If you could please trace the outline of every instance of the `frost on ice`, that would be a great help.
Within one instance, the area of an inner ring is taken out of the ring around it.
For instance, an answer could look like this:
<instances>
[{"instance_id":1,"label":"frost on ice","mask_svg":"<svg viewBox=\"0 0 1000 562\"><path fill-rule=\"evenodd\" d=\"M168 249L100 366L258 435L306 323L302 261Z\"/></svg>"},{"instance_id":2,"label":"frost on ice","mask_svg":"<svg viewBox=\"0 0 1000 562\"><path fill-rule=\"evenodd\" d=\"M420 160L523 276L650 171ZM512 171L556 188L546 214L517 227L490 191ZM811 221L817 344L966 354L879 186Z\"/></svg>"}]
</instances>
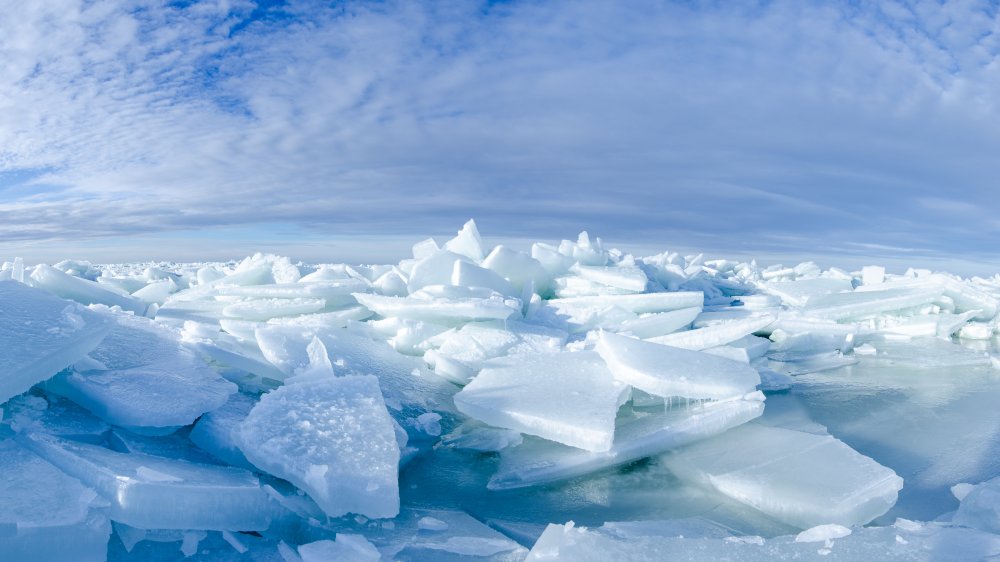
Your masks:
<instances>
[{"instance_id":1,"label":"frost on ice","mask_svg":"<svg viewBox=\"0 0 1000 562\"><path fill-rule=\"evenodd\" d=\"M96 265L72 259L49 266L17 259L0 267L0 399L4 402L0 434L0 558L15 560L561 560L979 559L1000 556L1000 466L995 462L1000 424L997 333L1000 277L966 279L928 270L822 269L812 261L785 268L672 253L638 257L613 249L586 233L556 244L489 247L471 220L452 239L418 241L409 257L393 264L304 264L266 253L229 263Z\"/></svg>"}]
</instances>

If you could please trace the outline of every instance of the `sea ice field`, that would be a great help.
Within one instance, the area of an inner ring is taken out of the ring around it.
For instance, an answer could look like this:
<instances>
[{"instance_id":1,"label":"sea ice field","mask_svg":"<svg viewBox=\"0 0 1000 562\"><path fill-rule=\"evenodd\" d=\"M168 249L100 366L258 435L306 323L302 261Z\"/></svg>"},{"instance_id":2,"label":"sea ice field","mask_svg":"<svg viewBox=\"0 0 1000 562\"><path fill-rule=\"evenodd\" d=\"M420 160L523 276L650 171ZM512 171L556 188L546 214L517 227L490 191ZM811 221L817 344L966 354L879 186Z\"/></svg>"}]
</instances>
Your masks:
<instances>
[{"instance_id":1,"label":"sea ice field","mask_svg":"<svg viewBox=\"0 0 1000 562\"><path fill-rule=\"evenodd\" d=\"M966 278L922 268L890 273L875 264L853 272L809 262L771 266L668 252L640 258L608 247L585 233L556 245L536 243L528 251L486 246L472 220L450 239L418 241L409 258L394 264L305 264L265 253L226 263L25 264L26 255L4 263L0 275L0 561L522 561L707 560L976 560L1000 557L1000 276Z\"/></svg>"}]
</instances>

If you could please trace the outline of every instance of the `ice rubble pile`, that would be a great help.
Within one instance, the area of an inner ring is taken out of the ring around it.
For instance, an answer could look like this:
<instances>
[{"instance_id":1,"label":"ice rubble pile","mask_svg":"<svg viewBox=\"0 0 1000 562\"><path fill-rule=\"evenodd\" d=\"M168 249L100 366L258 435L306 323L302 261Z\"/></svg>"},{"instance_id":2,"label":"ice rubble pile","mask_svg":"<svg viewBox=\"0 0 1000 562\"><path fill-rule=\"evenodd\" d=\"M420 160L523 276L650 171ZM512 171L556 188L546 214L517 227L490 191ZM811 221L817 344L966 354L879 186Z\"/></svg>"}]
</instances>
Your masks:
<instances>
[{"instance_id":1,"label":"ice rubble pile","mask_svg":"<svg viewBox=\"0 0 1000 562\"><path fill-rule=\"evenodd\" d=\"M962 507L943 521L862 527L891 509L904 482L895 473L814 425L779 424L762 419L766 394L788 390L797 376L864 362L991 366L996 358L952 343L952 337L990 339L996 330L1000 279L964 279L920 269L893 276L874 266L853 273L804 263L788 269L668 253L642 258L607 249L583 232L576 242L535 243L528 253L501 246L486 249L472 220L443 246L430 239L414 245L412 258L393 265L304 265L261 253L237 263L96 266L70 261L27 268L19 258L0 270L0 399L6 401L0 446L5 477L0 482L0 558L44 560L164 559L351 560L401 559L566 560L739 558L749 560L833 554L845 558L913 558L950 546L978 556L1000 554L1000 487L994 482L956 488ZM590 529L555 520L547 529L486 523L459 509L409 505L399 477L423 458L451 453L467 465L495 467L485 487L502 499L506 490L554 484L653 457L677 479L802 534L768 538L738 533L707 518L612 522Z\"/></svg>"}]
</instances>

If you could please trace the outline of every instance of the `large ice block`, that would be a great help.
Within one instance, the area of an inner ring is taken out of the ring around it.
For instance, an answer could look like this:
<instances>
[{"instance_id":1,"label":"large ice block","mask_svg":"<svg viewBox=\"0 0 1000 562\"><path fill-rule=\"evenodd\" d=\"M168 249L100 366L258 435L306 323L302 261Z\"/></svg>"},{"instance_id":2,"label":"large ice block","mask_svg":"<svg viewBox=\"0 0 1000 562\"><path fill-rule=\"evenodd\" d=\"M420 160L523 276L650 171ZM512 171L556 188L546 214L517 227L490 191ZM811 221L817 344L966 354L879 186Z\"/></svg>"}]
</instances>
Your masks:
<instances>
[{"instance_id":1,"label":"large ice block","mask_svg":"<svg viewBox=\"0 0 1000 562\"><path fill-rule=\"evenodd\" d=\"M750 365L713 355L644 341L608 332L603 332L595 348L617 380L651 394L664 397L676 396L699 399L718 399L740 395L753 391L760 382L759 374Z\"/></svg>"},{"instance_id":2,"label":"large ice block","mask_svg":"<svg viewBox=\"0 0 1000 562\"><path fill-rule=\"evenodd\" d=\"M373 376L315 378L283 386L263 396L243 422L240 431L240 448L252 464L269 473L288 480L304 490L331 518L352 513L374 518L394 517L399 512L398 468L400 453L393 426L381 394L377 378Z\"/></svg>"},{"instance_id":3,"label":"large ice block","mask_svg":"<svg viewBox=\"0 0 1000 562\"><path fill-rule=\"evenodd\" d=\"M0 286L0 364L4 365L0 373L0 403L28 390L32 386L47 379L85 356L97 346L110 331L112 323L109 317L91 311L75 303L69 302L14 281L1 281Z\"/></svg>"},{"instance_id":4,"label":"large ice block","mask_svg":"<svg viewBox=\"0 0 1000 562\"><path fill-rule=\"evenodd\" d=\"M112 321L108 316L96 313L77 304L53 296L45 292L14 281L1 281L0 286L0 363L4 364L0 376L0 402L5 402L84 357L100 343L111 329Z\"/></svg>"},{"instance_id":5,"label":"large ice block","mask_svg":"<svg viewBox=\"0 0 1000 562\"><path fill-rule=\"evenodd\" d=\"M112 528L102 509L104 503L93 490L10 439L0 440L0 520L0 560L10 561L57 562L69 560L85 562L105 561L108 540Z\"/></svg>"},{"instance_id":6,"label":"large ice block","mask_svg":"<svg viewBox=\"0 0 1000 562\"><path fill-rule=\"evenodd\" d=\"M627 416L619 416L611 449L605 452L589 452L536 439L527 439L519 446L502 449L500 468L489 482L489 489L509 489L535 485L572 478L658 454L677 447L719 434L760 416L764 409L764 396L755 391L746 396L716 401L685 403L680 401L674 406L657 413L637 412Z\"/></svg>"},{"instance_id":7,"label":"large ice block","mask_svg":"<svg viewBox=\"0 0 1000 562\"><path fill-rule=\"evenodd\" d=\"M137 453L121 453L100 447L36 433L23 433L18 438L22 444L69 475L94 488L110 504L109 513L112 519L140 529L184 529L258 531L266 529L273 518L280 514L280 509L262 488L257 478L249 471L229 467L201 464Z\"/></svg>"},{"instance_id":8,"label":"large ice block","mask_svg":"<svg viewBox=\"0 0 1000 562\"><path fill-rule=\"evenodd\" d=\"M182 346L178 335L146 318L120 314L115 316L116 324L107 337L90 354L96 368L63 372L46 383L46 389L71 399L112 424L129 427L169 428L190 424L199 416L224 404L237 387L223 378L191 351Z\"/></svg>"},{"instance_id":9,"label":"large ice block","mask_svg":"<svg viewBox=\"0 0 1000 562\"><path fill-rule=\"evenodd\" d=\"M663 462L679 477L700 483L759 510L782 522L802 528L829 523L850 526L864 524L884 513L894 505L903 482L892 470L857 452L835 437L755 424L747 424L717 437L687 446L662 457Z\"/></svg>"},{"instance_id":10,"label":"large ice block","mask_svg":"<svg viewBox=\"0 0 1000 562\"><path fill-rule=\"evenodd\" d=\"M466 415L495 426L511 429L591 451L606 451L611 448L616 412L626 396L628 387L615 379L597 353L584 351L517 355L493 360L485 364L479 375L454 397L456 407Z\"/></svg>"}]
</instances>

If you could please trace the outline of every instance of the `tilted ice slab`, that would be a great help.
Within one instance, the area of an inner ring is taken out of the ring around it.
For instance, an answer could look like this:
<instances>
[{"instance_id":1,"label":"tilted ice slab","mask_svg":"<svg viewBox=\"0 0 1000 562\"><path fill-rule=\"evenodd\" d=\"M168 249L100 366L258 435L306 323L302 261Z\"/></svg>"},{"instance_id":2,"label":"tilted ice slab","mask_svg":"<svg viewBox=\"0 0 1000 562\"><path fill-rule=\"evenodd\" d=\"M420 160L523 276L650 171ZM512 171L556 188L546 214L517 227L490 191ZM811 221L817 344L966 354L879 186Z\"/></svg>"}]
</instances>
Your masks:
<instances>
[{"instance_id":1,"label":"tilted ice slab","mask_svg":"<svg viewBox=\"0 0 1000 562\"><path fill-rule=\"evenodd\" d=\"M373 376L333 376L294 382L264 395L242 423L239 439L241 449L251 463L270 474L289 480L304 491L331 517L352 513L374 518L394 517L399 512L398 468L400 453L394 430L379 388L378 379Z\"/></svg>"},{"instance_id":2,"label":"tilted ice slab","mask_svg":"<svg viewBox=\"0 0 1000 562\"><path fill-rule=\"evenodd\" d=\"M611 333L603 332L595 348L617 380L651 394L664 397L676 396L700 399L721 399L752 392L761 381L755 369L746 364L709 354L639 340Z\"/></svg>"},{"instance_id":3,"label":"tilted ice slab","mask_svg":"<svg viewBox=\"0 0 1000 562\"><path fill-rule=\"evenodd\" d=\"M266 529L273 517L280 514L279 508L261 487L257 478L250 471L229 467L201 464L137 453L120 453L100 447L36 433L19 435L21 443L69 475L94 488L110 505L109 512L111 519L135 527L147 529L184 529L258 531Z\"/></svg>"},{"instance_id":4,"label":"tilted ice slab","mask_svg":"<svg viewBox=\"0 0 1000 562\"><path fill-rule=\"evenodd\" d=\"M835 320L843 320L891 311L906 309L932 303L943 295L940 288L899 288L837 293L817 296L810 299L802 311L810 316Z\"/></svg>"},{"instance_id":5,"label":"tilted ice slab","mask_svg":"<svg viewBox=\"0 0 1000 562\"><path fill-rule=\"evenodd\" d=\"M849 526L864 524L883 514L894 505L904 482L892 470L857 452L835 437L755 424L747 424L714 438L690 445L661 457L667 467L679 477L700 483L761 511L782 522L801 528L830 523Z\"/></svg>"},{"instance_id":6,"label":"tilted ice slab","mask_svg":"<svg viewBox=\"0 0 1000 562\"><path fill-rule=\"evenodd\" d=\"M624 332L640 338L649 338L666 335L688 326L696 319L701 312L701 307L690 307L667 312L645 314L634 319L622 321L616 329L620 332Z\"/></svg>"},{"instance_id":7,"label":"tilted ice slab","mask_svg":"<svg viewBox=\"0 0 1000 562\"><path fill-rule=\"evenodd\" d=\"M518 314L520 309L520 300L508 299L495 292L484 296L430 297L419 298L412 295L408 297L396 297L357 293L353 295L359 303L381 316L425 321L450 325L479 320L502 320Z\"/></svg>"},{"instance_id":8,"label":"tilted ice slab","mask_svg":"<svg viewBox=\"0 0 1000 562\"><path fill-rule=\"evenodd\" d=\"M146 304L140 300L125 294L121 294L98 283L70 275L48 265L42 264L35 267L28 282L33 286L42 289L62 298L73 300L85 305L96 304L103 304L109 306L118 306L125 310L141 314L146 310Z\"/></svg>"},{"instance_id":9,"label":"tilted ice slab","mask_svg":"<svg viewBox=\"0 0 1000 562\"><path fill-rule=\"evenodd\" d=\"M273 318L313 313L323 310L326 306L326 300L319 298L261 298L247 300L231 304L225 307L222 312L225 317L259 321L265 321Z\"/></svg>"},{"instance_id":10,"label":"tilted ice slab","mask_svg":"<svg viewBox=\"0 0 1000 562\"><path fill-rule=\"evenodd\" d=\"M5 402L77 361L95 348L110 331L112 322L108 317L14 281L2 281L0 286L0 363L4 366L0 372L0 403Z\"/></svg>"},{"instance_id":11,"label":"tilted ice slab","mask_svg":"<svg viewBox=\"0 0 1000 562\"><path fill-rule=\"evenodd\" d=\"M501 453L501 463L497 473L489 481L489 489L508 489L542 484L576 477L662 453L673 448L716 435L747 422L761 415L764 409L764 396L757 391L742 397L699 403L686 407L682 406L656 413L639 413L629 417L619 417L611 449L605 452L589 452L536 439L525 439L524 444L504 449Z\"/></svg>"},{"instance_id":12,"label":"tilted ice slab","mask_svg":"<svg viewBox=\"0 0 1000 562\"><path fill-rule=\"evenodd\" d=\"M7 420L14 431L35 431L70 438L76 440L97 443L102 441L110 426L105 422L71 401L54 395L40 396L31 393L27 393L10 400L5 407Z\"/></svg>"},{"instance_id":13,"label":"tilted ice slab","mask_svg":"<svg viewBox=\"0 0 1000 562\"><path fill-rule=\"evenodd\" d=\"M545 305L536 314L538 321L576 333L602 327L610 328L620 326L624 321L634 320L641 314L670 312L678 310L695 308L701 310L705 296L700 292L689 291L685 292L653 293L630 295L609 295L562 298L545 301ZM690 322L680 322L680 318L674 317L678 322L680 327Z\"/></svg>"},{"instance_id":14,"label":"tilted ice slab","mask_svg":"<svg viewBox=\"0 0 1000 562\"><path fill-rule=\"evenodd\" d=\"M455 386L434 374L418 359L402 355L382 341L375 341L364 335L337 328L324 329L290 325L277 325L267 324L256 329L256 338L264 357L288 377L311 364L307 347L314 337L318 337L326 349L336 375L376 375L387 404L401 424L407 416L415 416L428 411L452 410L451 397L456 390Z\"/></svg>"},{"instance_id":15,"label":"tilted ice slab","mask_svg":"<svg viewBox=\"0 0 1000 562\"><path fill-rule=\"evenodd\" d=\"M648 339L647 341L674 347L698 351L719 346L725 345L767 328L773 324L777 317L774 315L765 313L738 320L727 321L692 330L673 333Z\"/></svg>"},{"instance_id":16,"label":"tilted ice slab","mask_svg":"<svg viewBox=\"0 0 1000 562\"><path fill-rule=\"evenodd\" d=\"M101 509L105 504L94 491L12 440L0 441L0 514L0 560L13 561L53 562L69 560L88 562L104 561L111 527Z\"/></svg>"},{"instance_id":17,"label":"tilted ice slab","mask_svg":"<svg viewBox=\"0 0 1000 562\"><path fill-rule=\"evenodd\" d=\"M757 536L719 538L712 536L679 536L670 530L670 521L661 522L667 529L659 533L653 523L642 530L634 524L630 528L633 532L624 535L612 522L594 530L575 526L572 522L562 525L550 524L533 547L525 562L604 562L610 560L624 560L638 562L727 560L745 562L766 562L787 560L844 561L987 560L1000 555L1000 535L938 523L921 523L900 519L892 526L849 529L841 526L826 526L795 535L765 539Z\"/></svg>"},{"instance_id":18,"label":"tilted ice slab","mask_svg":"<svg viewBox=\"0 0 1000 562\"><path fill-rule=\"evenodd\" d=\"M370 287L370 283L357 279L345 279L334 281L305 282L246 286L221 286L213 289L212 294L218 296L229 296L259 299L277 298L284 299L309 298L325 300L327 306L347 306L357 303L351 293L364 292Z\"/></svg>"},{"instance_id":19,"label":"tilted ice slab","mask_svg":"<svg viewBox=\"0 0 1000 562\"><path fill-rule=\"evenodd\" d=\"M763 291L780 297L784 303L791 306L800 307L804 305L813 297L833 293L848 292L853 290L853 285L849 279L828 278L815 278L790 281L761 283L760 287Z\"/></svg>"},{"instance_id":20,"label":"tilted ice slab","mask_svg":"<svg viewBox=\"0 0 1000 562\"><path fill-rule=\"evenodd\" d=\"M69 398L114 425L136 428L172 428L192 423L197 417L224 404L237 387L224 379L191 351L183 347L177 334L145 318L121 314L115 314L116 324L107 337L89 354L96 367L60 373L45 384L46 389Z\"/></svg>"},{"instance_id":21,"label":"tilted ice slab","mask_svg":"<svg viewBox=\"0 0 1000 562\"><path fill-rule=\"evenodd\" d=\"M436 373L452 381L462 384L467 383L479 370L485 361L501 356L525 353L539 353L560 351L567 339L567 334L563 331L516 321L471 322L461 328L434 338L442 340L440 346L435 350L428 350L423 357L434 369Z\"/></svg>"},{"instance_id":22,"label":"tilted ice slab","mask_svg":"<svg viewBox=\"0 0 1000 562\"><path fill-rule=\"evenodd\" d=\"M511 429L590 451L606 451L611 448L617 410L627 396L628 387L615 379L597 353L584 351L518 355L493 360L485 364L479 375L454 397L456 407L463 413L491 425Z\"/></svg>"}]
</instances>

